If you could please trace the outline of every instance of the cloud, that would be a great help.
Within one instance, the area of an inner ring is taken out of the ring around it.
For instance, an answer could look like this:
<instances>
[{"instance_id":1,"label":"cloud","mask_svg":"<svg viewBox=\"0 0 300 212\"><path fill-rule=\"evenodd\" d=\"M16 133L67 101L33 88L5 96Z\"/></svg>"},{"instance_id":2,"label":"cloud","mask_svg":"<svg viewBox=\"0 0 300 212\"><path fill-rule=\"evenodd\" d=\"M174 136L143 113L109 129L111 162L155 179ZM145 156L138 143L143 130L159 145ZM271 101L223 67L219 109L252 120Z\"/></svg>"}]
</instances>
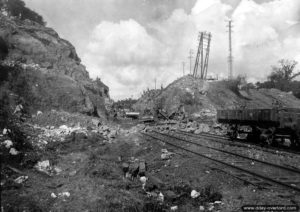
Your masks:
<instances>
[{"instance_id":1,"label":"cloud","mask_svg":"<svg viewBox=\"0 0 300 212\"><path fill-rule=\"evenodd\" d=\"M111 88L111 95L115 98L124 98L132 95L137 96L137 94L141 93L143 88L150 87L150 84L153 85L153 80L159 73L160 68L158 67L166 66L169 61L162 58L163 56L168 54L168 48L156 39L148 34L145 28L134 20L130 19L129 20L116 23L104 21L97 25L92 33L90 40L87 47L87 51L83 57L83 62L89 65L88 68L92 77L100 76L104 82L107 82Z\"/></svg>"},{"instance_id":2,"label":"cloud","mask_svg":"<svg viewBox=\"0 0 300 212\"><path fill-rule=\"evenodd\" d=\"M130 95L137 97L147 87L154 88L154 79L157 78L157 88L162 84L166 85L182 75L182 60L187 63L185 73L189 73L189 67L187 61L187 53L191 47L196 52L198 43L197 38L199 30L203 31L207 30L213 33L213 43L218 43L218 45L212 45L212 58L218 61L210 64L210 68L217 73L226 66L226 49L227 45L223 38L226 37L225 19L226 14L232 7L223 4L218 0L212 1L212 3L203 7L198 6L208 1L198 0L190 15L182 9L175 9L168 19L161 21L153 21L145 26L143 26L132 19L121 21L119 23L103 21L95 27L91 36L86 53L84 55L83 60L91 74L91 77L100 76L104 82L108 82L111 89L111 94L113 98L124 98ZM110 83L108 79L112 80Z\"/></svg>"},{"instance_id":3,"label":"cloud","mask_svg":"<svg viewBox=\"0 0 300 212\"><path fill-rule=\"evenodd\" d=\"M245 74L250 77L258 79L264 79L269 74L271 70L270 66L276 64L277 61L282 58L294 59L298 60L297 55L300 49L298 34L294 33L286 33L291 25L286 22L296 23L299 18L300 6L300 2L296 0L280 0L268 2L262 4L258 4L253 1L242 0L235 10L232 16L235 26L234 31L234 45L236 73Z\"/></svg>"},{"instance_id":4,"label":"cloud","mask_svg":"<svg viewBox=\"0 0 300 212\"><path fill-rule=\"evenodd\" d=\"M226 24L226 20L233 19L233 34L234 75L246 75L250 81L264 80L271 70L271 65L276 64L278 60L284 58L297 60L300 64L300 0L209 0L176 1L160 0L130 0L126 1L116 0L94 0L84 1L66 0L62 2L58 0L25 0L29 4L41 10L46 20L66 38L73 42L92 77L100 77L110 88L111 95L115 100L132 96L137 97L145 89L154 87L154 79L157 78L157 86L166 85L182 75L182 61L186 62L185 73L189 71L188 51L194 49L194 59L198 43L197 39L199 31L208 31L212 33L212 38L208 72L227 77L228 35Z\"/></svg>"}]
</instances>

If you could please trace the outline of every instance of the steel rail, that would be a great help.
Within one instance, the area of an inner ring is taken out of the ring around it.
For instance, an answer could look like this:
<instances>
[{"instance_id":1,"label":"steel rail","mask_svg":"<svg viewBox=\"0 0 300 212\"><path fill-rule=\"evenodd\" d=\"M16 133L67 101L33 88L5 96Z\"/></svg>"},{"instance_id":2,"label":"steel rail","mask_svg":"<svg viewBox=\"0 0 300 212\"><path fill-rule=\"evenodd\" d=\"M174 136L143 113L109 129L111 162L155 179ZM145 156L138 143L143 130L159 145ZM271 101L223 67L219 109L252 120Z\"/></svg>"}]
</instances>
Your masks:
<instances>
[{"instance_id":1,"label":"steel rail","mask_svg":"<svg viewBox=\"0 0 300 212\"><path fill-rule=\"evenodd\" d=\"M194 154L199 156L213 161L230 167L238 170L249 174L274 183L298 192L300 192L300 188L284 183L273 179L257 173L255 173L246 169L240 168L242 167L235 166L231 164L212 158L200 153L190 150L172 143L159 138L147 133L139 132L143 135L151 137L153 139L159 140L169 145L183 150ZM186 140L181 140L184 141Z\"/></svg>"},{"instance_id":2,"label":"steel rail","mask_svg":"<svg viewBox=\"0 0 300 212\"><path fill-rule=\"evenodd\" d=\"M285 148L279 148L273 147L271 146L267 148L251 142L242 142L241 140L237 139L233 140L235 141L230 143L227 143L232 146L240 146L236 143L235 143L233 142L238 142L241 146L251 145L253 148L258 149L263 151L268 152L275 154L278 154L279 152L282 154L286 154L286 153L295 155L299 156L300 155L300 151L295 151ZM214 138L225 141L229 141L231 140L227 137L223 137L219 135L210 134L208 133L194 134L180 130L175 132L177 133L184 134L192 137L199 138L206 138L210 139L215 142L219 142L215 140L213 140Z\"/></svg>"},{"instance_id":3,"label":"steel rail","mask_svg":"<svg viewBox=\"0 0 300 212\"><path fill-rule=\"evenodd\" d=\"M190 141L184 138L179 138L175 136L168 134L160 133L162 132L152 131L159 134L160 134L164 136L168 136L179 140L182 140L189 143L199 146L218 151L229 154L246 159L253 161L254 161L278 168L280 168L288 171L295 172L299 174L300 174L300 170L295 169L287 167L286 167L276 164L264 161L259 160L254 158L252 158L236 153L231 152L224 150L212 147L204 145Z\"/></svg>"}]
</instances>

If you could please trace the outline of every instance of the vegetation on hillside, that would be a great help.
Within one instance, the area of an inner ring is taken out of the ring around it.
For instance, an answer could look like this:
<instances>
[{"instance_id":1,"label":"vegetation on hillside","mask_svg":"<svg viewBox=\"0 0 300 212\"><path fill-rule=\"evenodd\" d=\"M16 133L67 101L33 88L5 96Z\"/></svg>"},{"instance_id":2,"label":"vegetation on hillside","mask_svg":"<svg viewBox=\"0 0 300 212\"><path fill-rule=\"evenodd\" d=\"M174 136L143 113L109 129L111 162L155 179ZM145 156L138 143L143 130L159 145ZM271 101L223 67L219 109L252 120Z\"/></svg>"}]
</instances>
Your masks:
<instances>
[{"instance_id":1,"label":"vegetation on hillside","mask_svg":"<svg viewBox=\"0 0 300 212\"><path fill-rule=\"evenodd\" d=\"M287 92L292 91L294 95L298 98L300 98L300 81L296 81L295 78L299 76L300 76L300 71L295 71L296 65L297 67L297 62L294 60L289 60L283 59L278 61L279 64L276 66L272 66L272 71L270 75L268 77L267 81L266 81L262 83L259 82L256 84L258 88L274 88Z\"/></svg>"},{"instance_id":2,"label":"vegetation on hillside","mask_svg":"<svg viewBox=\"0 0 300 212\"><path fill-rule=\"evenodd\" d=\"M36 22L42 25L44 25L46 24L42 16L27 7L26 6L23 0L0 0L0 8L5 8L9 16L13 16L21 19L22 20L28 19L32 21Z\"/></svg>"},{"instance_id":3,"label":"vegetation on hillside","mask_svg":"<svg viewBox=\"0 0 300 212\"><path fill-rule=\"evenodd\" d=\"M239 90L245 90L257 88L265 88L269 89L274 88L286 92L291 92L298 98L300 98L300 81L294 80L300 75L300 71L294 71L297 65L297 61L293 60L282 59L278 61L278 66L272 66L272 71L265 82L258 82L254 85L253 83L247 83L246 76L240 76L240 75L233 79L225 81L226 87L239 96Z\"/></svg>"},{"instance_id":4,"label":"vegetation on hillside","mask_svg":"<svg viewBox=\"0 0 300 212\"><path fill-rule=\"evenodd\" d=\"M114 103L113 106L114 108L119 109L132 109L132 106L138 101L135 99L127 98L129 99L120 100Z\"/></svg>"}]
</instances>

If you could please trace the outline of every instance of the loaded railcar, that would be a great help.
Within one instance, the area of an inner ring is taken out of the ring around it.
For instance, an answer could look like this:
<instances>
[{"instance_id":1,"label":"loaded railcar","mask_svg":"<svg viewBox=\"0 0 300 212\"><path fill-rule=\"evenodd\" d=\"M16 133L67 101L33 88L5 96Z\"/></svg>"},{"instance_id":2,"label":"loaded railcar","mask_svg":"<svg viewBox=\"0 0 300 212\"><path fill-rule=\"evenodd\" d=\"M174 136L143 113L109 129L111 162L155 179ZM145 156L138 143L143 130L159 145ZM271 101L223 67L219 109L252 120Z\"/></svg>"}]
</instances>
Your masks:
<instances>
[{"instance_id":1,"label":"loaded railcar","mask_svg":"<svg viewBox=\"0 0 300 212\"><path fill-rule=\"evenodd\" d=\"M296 108L276 108L272 109L240 109L218 110L217 113L217 118L218 122L228 124L230 129L229 130L231 138L236 138L239 133L246 133L248 138L254 140L265 143L271 144L275 144L279 142L283 142L285 139L289 139L292 145L296 146L300 146L300 109ZM246 126L250 131L246 132L240 129Z\"/></svg>"}]
</instances>

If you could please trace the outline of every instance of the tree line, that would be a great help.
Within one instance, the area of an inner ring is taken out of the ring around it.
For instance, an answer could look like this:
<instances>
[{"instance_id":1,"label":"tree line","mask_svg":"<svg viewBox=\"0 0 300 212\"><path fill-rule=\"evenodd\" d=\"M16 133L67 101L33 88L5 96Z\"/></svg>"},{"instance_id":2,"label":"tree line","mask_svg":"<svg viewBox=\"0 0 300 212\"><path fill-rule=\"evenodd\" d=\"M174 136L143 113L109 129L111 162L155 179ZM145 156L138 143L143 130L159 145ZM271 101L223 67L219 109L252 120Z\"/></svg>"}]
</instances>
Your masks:
<instances>
[{"instance_id":1,"label":"tree line","mask_svg":"<svg viewBox=\"0 0 300 212\"><path fill-rule=\"evenodd\" d=\"M272 71L265 82L257 82L256 85L259 88L274 88L287 92L293 92L294 95L298 98L300 98L300 81L296 80L297 77L300 76L300 70L296 71L295 69L297 65L297 61L293 60L282 59L278 61L278 65L276 66L272 66Z\"/></svg>"}]
</instances>

